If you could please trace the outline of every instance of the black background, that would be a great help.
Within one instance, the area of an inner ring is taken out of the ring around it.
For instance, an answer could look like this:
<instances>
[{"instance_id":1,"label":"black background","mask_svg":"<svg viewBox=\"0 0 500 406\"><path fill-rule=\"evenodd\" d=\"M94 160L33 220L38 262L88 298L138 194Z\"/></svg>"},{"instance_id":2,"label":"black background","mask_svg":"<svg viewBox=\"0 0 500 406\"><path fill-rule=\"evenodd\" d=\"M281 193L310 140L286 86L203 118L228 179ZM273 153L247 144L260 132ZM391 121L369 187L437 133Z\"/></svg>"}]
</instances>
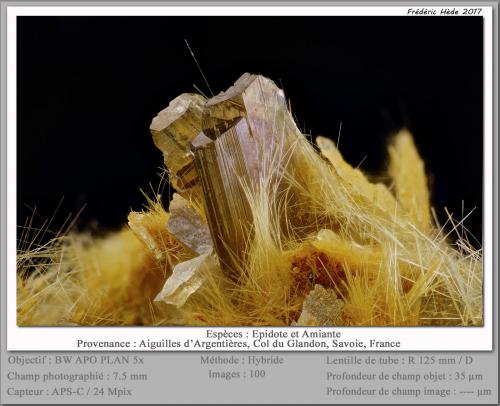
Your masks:
<instances>
[{"instance_id":1,"label":"black background","mask_svg":"<svg viewBox=\"0 0 500 406\"><path fill-rule=\"evenodd\" d=\"M195 91L192 84L209 93L183 39L188 40L214 92L225 90L244 72L259 73L269 77L285 89L300 128L314 135L326 135L336 140L341 122L340 150L347 160L372 174L385 170L387 164L386 145L391 134L404 125L412 131L431 178L432 198L441 221L445 221L444 206L460 218L464 199L465 213L477 207L465 224L477 238L481 237L483 115L482 94L482 18L412 17L25 17L19 17L18 27L18 223L23 224L36 205L40 221L51 216L64 195L64 199L52 227L57 228L69 213L75 213L86 203L78 223L79 228L116 228L123 224L130 209L140 209L145 202L140 190L150 191L157 188L162 157L153 144L149 131L150 120L179 93Z\"/></svg>"}]
</instances>

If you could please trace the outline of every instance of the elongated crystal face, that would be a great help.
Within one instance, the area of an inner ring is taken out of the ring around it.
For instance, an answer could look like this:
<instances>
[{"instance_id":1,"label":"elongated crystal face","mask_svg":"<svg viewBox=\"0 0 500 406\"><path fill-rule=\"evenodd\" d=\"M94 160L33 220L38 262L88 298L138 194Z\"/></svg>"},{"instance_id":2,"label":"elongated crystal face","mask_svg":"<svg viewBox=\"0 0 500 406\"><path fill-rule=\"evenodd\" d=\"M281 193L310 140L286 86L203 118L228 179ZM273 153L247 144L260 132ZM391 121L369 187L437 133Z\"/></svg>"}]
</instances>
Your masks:
<instances>
[{"instance_id":1,"label":"elongated crystal face","mask_svg":"<svg viewBox=\"0 0 500 406\"><path fill-rule=\"evenodd\" d=\"M253 236L256 208L252 198L259 194L261 183L277 182L276 175L285 164L285 156L292 143L290 135L297 136L295 125L289 116L283 92L270 80L261 76L243 74L230 89L208 100L204 107L202 117L202 133L192 143L196 166L201 182L205 199L205 205L214 242L222 267L232 274L237 274L238 263L244 262L246 247Z\"/></svg>"},{"instance_id":2,"label":"elongated crystal face","mask_svg":"<svg viewBox=\"0 0 500 406\"><path fill-rule=\"evenodd\" d=\"M251 159L245 160L245 153L249 154L248 147L245 151L245 144L252 144L246 122L240 119L235 125L213 141L203 134L197 137L193 144L196 168L200 178L204 196L206 214L214 242L222 267L233 275L236 266L235 261L243 259L243 254L245 250L245 243L250 231L253 219L245 189L250 187L251 179L251 173L255 172L254 165L254 154L247 156Z\"/></svg>"}]
</instances>

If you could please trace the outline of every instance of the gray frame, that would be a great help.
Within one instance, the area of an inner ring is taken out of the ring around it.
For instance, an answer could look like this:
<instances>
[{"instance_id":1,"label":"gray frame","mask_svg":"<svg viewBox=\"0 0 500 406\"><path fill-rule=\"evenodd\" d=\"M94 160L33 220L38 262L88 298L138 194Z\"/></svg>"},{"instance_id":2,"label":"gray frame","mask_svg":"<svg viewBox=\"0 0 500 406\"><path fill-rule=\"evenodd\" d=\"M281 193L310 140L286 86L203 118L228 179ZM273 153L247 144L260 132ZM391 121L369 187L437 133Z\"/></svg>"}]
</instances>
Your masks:
<instances>
[{"instance_id":1,"label":"gray frame","mask_svg":"<svg viewBox=\"0 0 500 406\"><path fill-rule=\"evenodd\" d=\"M498 187L499 183L498 174L498 71L498 2L466 1L451 2L447 1L441 2L420 1L408 2L396 1L374 2L365 2L299 1L243 1L239 2L227 0L213 1L199 1L143 2L105 1L101 2L83 1L70 2L66 1L6 1L0 0L1 75L0 89L6 89L7 78L6 73L6 12L8 6L48 6L52 5L63 6L73 6L90 5L95 6L138 5L142 6L157 5L171 6L178 5L190 5L194 6L205 5L257 5L261 6L280 5L301 5L314 6L318 5L359 6L381 6L385 5L398 6L416 5L421 6L456 6L461 5L492 6L494 11L493 22L493 84L494 88L493 97L493 171L493 261L493 352L483 353L480 357L487 356L490 362L494 357L496 363L489 372L498 378L498 249L499 245L498 234ZM7 133L6 116L6 92L2 90L0 102L1 107L0 134L1 201L0 216L0 273L1 305L0 322L1 380L0 393L2 401L7 398L4 389L4 382L7 366L6 361L8 354L6 350L6 277L7 273L6 252L6 183L7 179L6 156ZM200 354L161 354L162 358L167 359L173 364L182 365L187 358L199 359ZM266 400L283 403L283 401L300 402L299 398L291 399L285 397L281 398L275 394L267 392ZM299 354L280 354L291 359L300 358L305 361L307 357L325 357L324 354ZM227 399L220 397L213 399L207 399L209 403L214 402L226 403ZM360 399L347 399L340 398L330 398L329 402L340 400L356 401ZM256 393L254 401L262 401L262 396ZM186 401L196 401L196 396L187 397ZM54 402L64 402L64 399L55 399ZM498 385L495 394L498 403ZM30 400L38 402L43 400L34 398ZM399 399L407 403L414 403L404 399ZM158 399L152 399L154 403L158 403ZM178 402L183 399L174 397ZM133 398L136 402L142 399ZM363 353L364 357L371 353ZM266 386L269 391L272 386ZM386 402L393 401L387 398ZM83 399L76 401L81 403ZM129 403L129 399L123 401ZM151 355L160 356L156 353ZM211 385L207 380L206 384Z\"/></svg>"}]
</instances>

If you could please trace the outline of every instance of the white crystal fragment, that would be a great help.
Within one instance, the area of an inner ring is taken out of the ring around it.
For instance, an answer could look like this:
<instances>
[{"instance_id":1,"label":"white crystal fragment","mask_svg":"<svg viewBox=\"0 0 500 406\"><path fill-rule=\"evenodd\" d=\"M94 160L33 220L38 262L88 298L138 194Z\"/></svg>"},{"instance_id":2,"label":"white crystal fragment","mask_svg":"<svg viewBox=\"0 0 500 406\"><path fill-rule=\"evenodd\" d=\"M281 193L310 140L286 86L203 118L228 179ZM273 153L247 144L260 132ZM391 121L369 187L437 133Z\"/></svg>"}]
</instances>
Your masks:
<instances>
[{"instance_id":1,"label":"white crystal fragment","mask_svg":"<svg viewBox=\"0 0 500 406\"><path fill-rule=\"evenodd\" d=\"M161 292L156 296L155 301L162 301L180 308L184 305L189 297L200 288L209 272L213 271L213 268L217 266L217 260L211 251L191 259L177 264L174 268L172 274L167 280Z\"/></svg>"}]
</instances>

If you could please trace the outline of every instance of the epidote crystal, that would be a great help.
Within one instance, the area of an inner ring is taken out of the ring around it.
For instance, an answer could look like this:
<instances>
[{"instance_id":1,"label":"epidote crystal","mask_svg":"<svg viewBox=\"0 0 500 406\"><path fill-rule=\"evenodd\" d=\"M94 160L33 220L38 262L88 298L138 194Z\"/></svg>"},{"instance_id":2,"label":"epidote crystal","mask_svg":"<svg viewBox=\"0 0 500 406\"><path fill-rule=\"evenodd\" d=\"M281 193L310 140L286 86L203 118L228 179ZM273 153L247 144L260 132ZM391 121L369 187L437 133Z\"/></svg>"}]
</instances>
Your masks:
<instances>
[{"instance_id":1,"label":"epidote crystal","mask_svg":"<svg viewBox=\"0 0 500 406\"><path fill-rule=\"evenodd\" d=\"M150 128L155 145L162 151L164 158L164 162L169 172L169 178L172 185L178 192L185 195L189 195L191 190L197 186L197 176L193 160L193 156L190 151L190 143L201 131L201 120L202 110L206 99L202 96L197 94L189 94L185 93L177 97L170 102L169 106L160 112L152 121Z\"/></svg>"},{"instance_id":2,"label":"epidote crystal","mask_svg":"<svg viewBox=\"0 0 500 406\"><path fill-rule=\"evenodd\" d=\"M261 76L243 74L232 87L207 101L204 107L202 117L202 133L191 143L197 169L203 190L208 221L216 249L223 268L230 274L235 274L236 262L244 260L245 247L251 236L253 219L252 208L247 196L257 193L259 182L266 178L266 172L270 172L270 165L280 165L283 160L284 150L286 143L286 124L293 124L293 120L288 123L284 118L288 113L283 92L270 80Z\"/></svg>"}]
</instances>

